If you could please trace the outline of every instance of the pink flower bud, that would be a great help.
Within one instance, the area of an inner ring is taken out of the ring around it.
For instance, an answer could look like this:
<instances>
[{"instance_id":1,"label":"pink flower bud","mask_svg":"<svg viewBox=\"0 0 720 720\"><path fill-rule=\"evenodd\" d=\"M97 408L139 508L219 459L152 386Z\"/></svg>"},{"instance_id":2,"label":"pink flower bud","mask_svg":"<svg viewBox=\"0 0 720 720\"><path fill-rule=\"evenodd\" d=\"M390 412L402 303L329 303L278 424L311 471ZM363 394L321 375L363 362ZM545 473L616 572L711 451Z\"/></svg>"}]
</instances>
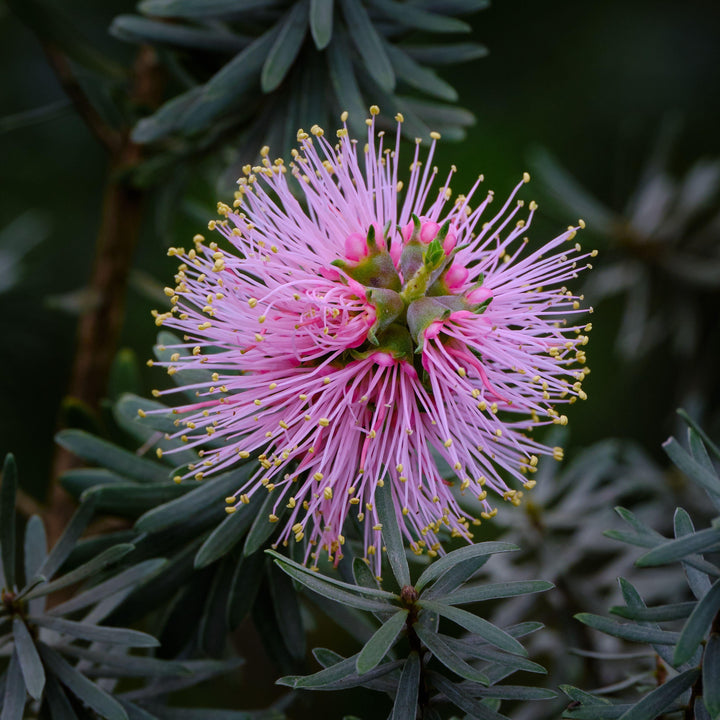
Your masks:
<instances>
[{"instance_id":1,"label":"pink flower bud","mask_svg":"<svg viewBox=\"0 0 720 720\"><path fill-rule=\"evenodd\" d=\"M457 237L455 233L450 229L443 243L443 249L445 254L448 255L453 251L457 243Z\"/></svg>"},{"instance_id":2,"label":"pink flower bud","mask_svg":"<svg viewBox=\"0 0 720 720\"><path fill-rule=\"evenodd\" d=\"M467 301L472 304L479 304L485 302L488 298L492 297L492 292L489 288L485 287L479 287L469 293L466 297Z\"/></svg>"},{"instance_id":3,"label":"pink flower bud","mask_svg":"<svg viewBox=\"0 0 720 720\"><path fill-rule=\"evenodd\" d=\"M345 255L348 260L355 262L357 262L368 256L368 249L366 237L359 233L355 232L350 234L345 240Z\"/></svg>"},{"instance_id":4,"label":"pink flower bud","mask_svg":"<svg viewBox=\"0 0 720 720\"><path fill-rule=\"evenodd\" d=\"M444 273L444 281L447 288L452 291L460 290L468 278L469 272L465 267L455 264L454 264Z\"/></svg>"},{"instance_id":5,"label":"pink flower bud","mask_svg":"<svg viewBox=\"0 0 720 720\"><path fill-rule=\"evenodd\" d=\"M423 222L420 234L420 239L422 243L429 244L436 237L440 229L440 225L432 221Z\"/></svg>"}]
</instances>

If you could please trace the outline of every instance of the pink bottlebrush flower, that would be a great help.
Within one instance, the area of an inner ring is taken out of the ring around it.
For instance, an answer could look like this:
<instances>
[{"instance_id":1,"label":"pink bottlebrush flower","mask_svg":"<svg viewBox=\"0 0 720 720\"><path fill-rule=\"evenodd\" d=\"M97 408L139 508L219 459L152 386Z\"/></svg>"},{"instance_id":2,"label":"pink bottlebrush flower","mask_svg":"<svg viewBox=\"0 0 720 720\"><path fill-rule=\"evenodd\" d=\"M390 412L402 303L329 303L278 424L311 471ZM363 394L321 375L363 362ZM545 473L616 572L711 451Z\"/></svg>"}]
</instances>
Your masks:
<instances>
[{"instance_id":1,"label":"pink bottlebrush flower","mask_svg":"<svg viewBox=\"0 0 720 720\"><path fill-rule=\"evenodd\" d=\"M366 554L380 574L381 531L373 500L376 487L389 482L401 529L415 553L438 554L440 531L470 539L473 518L461 496L471 493L483 519L494 516L497 496L518 505L524 488L531 488L538 455L563 456L560 448L549 448L529 437L533 428L568 422L555 406L581 398L588 324L569 325L566 318L580 311L579 300L566 287L590 255L572 241L579 227L572 227L536 251L526 251L526 232L536 207L520 220L523 202L514 200L527 175L495 215L487 215L494 193L477 198L482 178L451 203L450 174L438 186L432 161L437 133L423 164L417 143L408 181L399 180L401 115L391 147L375 128L373 106L365 149L340 129L334 146L319 127L298 135L300 145L289 168L301 190L302 202L290 191L286 164L270 161L264 147L262 167L246 167L233 208L220 203L221 220L209 223L222 237L215 243L197 235L193 250L171 249L183 261L170 294L172 311L156 315L156 322L177 330L184 338L166 366L169 373L204 369L212 372L212 381L178 388L196 390L197 402L177 406L179 437L200 450L204 461L180 477L199 477L232 467L239 459L259 454L258 472L229 501L228 513L240 509L254 493L273 493L277 498L269 521L284 520L279 542L307 541L306 560L316 561L322 549L336 561L342 554L344 524L352 512L363 527Z\"/></svg>"}]
</instances>

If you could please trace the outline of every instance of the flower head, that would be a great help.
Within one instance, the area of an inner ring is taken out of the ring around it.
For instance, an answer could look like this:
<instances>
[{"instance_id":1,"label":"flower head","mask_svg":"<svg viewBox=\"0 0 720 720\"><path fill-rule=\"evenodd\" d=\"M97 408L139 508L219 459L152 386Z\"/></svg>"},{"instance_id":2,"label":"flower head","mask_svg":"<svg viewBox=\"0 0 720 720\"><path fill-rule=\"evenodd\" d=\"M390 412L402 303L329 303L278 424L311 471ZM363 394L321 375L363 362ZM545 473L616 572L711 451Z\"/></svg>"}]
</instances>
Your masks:
<instances>
[{"instance_id":1,"label":"flower head","mask_svg":"<svg viewBox=\"0 0 720 720\"><path fill-rule=\"evenodd\" d=\"M438 553L440 530L471 539L471 524L481 522L462 507L459 495L470 494L481 503L480 517L493 517L497 497L519 504L523 488L530 488L538 454L561 456L561 449L547 447L529 437L533 427L568 422L554 407L583 397L585 325L569 325L567 318L580 311L579 300L566 286L590 254L571 242L579 228L572 227L537 251L527 251L525 234L536 206L521 220L522 201L514 200L527 175L495 215L487 215L494 194L478 198L482 178L451 203L450 174L438 184L432 161L437 133L423 164L418 143L406 183L399 179L400 127L389 148L384 133L375 131L373 107L365 148L340 129L334 146L316 126L309 135L301 131L289 172L298 181L302 202L291 192L286 164L263 157L262 167L246 167L233 208L219 204L222 220L209 223L222 238L209 244L199 235L194 250L171 249L182 260L175 287L167 290L173 304L170 313L156 314L157 322L178 330L185 336L166 368L171 373L202 369L212 372L212 380L179 388L196 390L197 402L178 406L180 436L192 447L205 446L201 471L192 467L184 477L218 472L254 454L260 458L256 474L228 500L231 513L254 494L271 492L277 497L269 520L284 519L280 542L308 540L306 561L323 550L336 559L342 554L343 525L352 512L363 527L366 554L380 567L381 529L374 505L375 488L389 482L400 525L414 552Z\"/></svg>"}]
</instances>

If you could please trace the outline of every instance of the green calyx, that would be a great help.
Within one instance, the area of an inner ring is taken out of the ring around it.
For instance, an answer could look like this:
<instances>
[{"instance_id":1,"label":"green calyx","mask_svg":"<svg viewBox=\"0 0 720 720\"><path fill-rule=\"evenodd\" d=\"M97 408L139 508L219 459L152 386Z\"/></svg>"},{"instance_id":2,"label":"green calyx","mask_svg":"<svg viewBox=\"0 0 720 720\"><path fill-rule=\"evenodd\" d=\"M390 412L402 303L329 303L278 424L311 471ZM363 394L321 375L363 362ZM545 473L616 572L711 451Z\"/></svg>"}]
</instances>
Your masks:
<instances>
[{"instance_id":1,"label":"green calyx","mask_svg":"<svg viewBox=\"0 0 720 720\"><path fill-rule=\"evenodd\" d=\"M385 288L369 288L366 293L367 300L375 307L376 318L374 323L368 332L368 339L375 345L379 345L378 335L384 332L405 310L405 306L399 294L393 290Z\"/></svg>"}]
</instances>

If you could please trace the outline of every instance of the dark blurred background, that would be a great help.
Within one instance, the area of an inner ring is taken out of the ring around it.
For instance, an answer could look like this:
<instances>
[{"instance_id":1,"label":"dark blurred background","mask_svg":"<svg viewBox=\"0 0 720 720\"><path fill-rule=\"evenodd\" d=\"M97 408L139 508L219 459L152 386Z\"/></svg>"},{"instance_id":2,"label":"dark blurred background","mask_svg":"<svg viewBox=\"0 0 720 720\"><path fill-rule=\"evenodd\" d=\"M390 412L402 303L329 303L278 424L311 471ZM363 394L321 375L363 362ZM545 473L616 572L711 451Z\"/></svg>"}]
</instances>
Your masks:
<instances>
[{"instance_id":1,"label":"dark blurred background","mask_svg":"<svg viewBox=\"0 0 720 720\"><path fill-rule=\"evenodd\" d=\"M715 438L719 431L718 324L720 297L720 4L649 0L592 2L496 0L489 9L471 16L475 39L490 48L488 57L442 71L478 120L461 143L441 142L437 164L459 166L453 189L462 193L480 172L501 199L528 169L534 177L523 197L539 201L540 213L531 235L547 239L582 216L588 223L587 241L601 251L595 263L598 281L587 280L587 298L595 307L589 354L588 401L570 408L569 458L593 442L609 437L634 438L649 454L661 459L660 443L676 428L674 410L682 402ZM70 373L78 316L94 301L85 290L91 271L107 172L107 156L67 101L35 35L0 3L0 187L0 453L15 452L27 490L42 500L52 463L53 439ZM137 365L139 389L145 394L161 379L144 365L157 332L149 311L163 302L162 289L171 279L176 263L165 256L168 245L185 243L215 215L214 200L232 198L228 191L198 176L173 195L159 188L147 194L140 237L127 290L121 347L129 350L117 374ZM68 0L58 4L85 35L96 39L109 56L128 66L138 49L106 34L115 15L135 12L134 2ZM117 387L126 387L126 379L114 377Z\"/></svg>"}]
</instances>

